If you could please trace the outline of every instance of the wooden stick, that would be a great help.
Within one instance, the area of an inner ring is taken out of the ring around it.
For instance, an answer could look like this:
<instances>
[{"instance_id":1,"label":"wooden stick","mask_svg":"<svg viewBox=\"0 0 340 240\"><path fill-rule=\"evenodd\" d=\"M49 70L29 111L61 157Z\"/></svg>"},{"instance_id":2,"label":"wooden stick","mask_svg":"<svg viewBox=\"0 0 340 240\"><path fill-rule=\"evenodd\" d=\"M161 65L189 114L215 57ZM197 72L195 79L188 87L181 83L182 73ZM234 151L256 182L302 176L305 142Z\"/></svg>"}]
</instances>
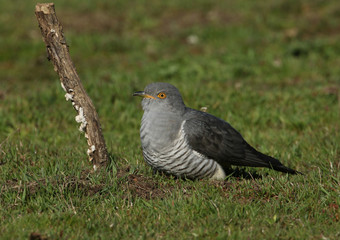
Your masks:
<instances>
[{"instance_id":1,"label":"wooden stick","mask_svg":"<svg viewBox=\"0 0 340 240\"><path fill-rule=\"evenodd\" d=\"M100 167L106 166L109 160L108 154L104 138L101 129L98 115L92 102L85 90L82 84L69 54L69 50L64 37L62 27L58 20L53 3L36 4L35 12L43 38L47 48L48 58L54 64L54 69L59 75L62 87L66 92L65 97L67 101L70 100L74 108L78 114L75 119L80 125L79 130L85 133L85 137L87 138L88 148L87 153L89 156L90 161L92 161L94 170Z\"/></svg>"}]
</instances>

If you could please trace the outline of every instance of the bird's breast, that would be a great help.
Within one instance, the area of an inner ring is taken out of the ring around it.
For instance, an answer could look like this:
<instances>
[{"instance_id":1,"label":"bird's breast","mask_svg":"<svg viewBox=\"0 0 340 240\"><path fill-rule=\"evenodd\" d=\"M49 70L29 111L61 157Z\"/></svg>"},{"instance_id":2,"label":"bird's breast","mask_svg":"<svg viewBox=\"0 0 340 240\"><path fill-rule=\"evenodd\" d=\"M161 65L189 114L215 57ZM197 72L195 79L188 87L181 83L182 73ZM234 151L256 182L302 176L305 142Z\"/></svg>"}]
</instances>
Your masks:
<instances>
[{"instance_id":1,"label":"bird's breast","mask_svg":"<svg viewBox=\"0 0 340 240\"><path fill-rule=\"evenodd\" d=\"M219 164L213 160L206 157L191 149L187 142L186 135L183 129L184 122L179 122L171 118L167 118L163 121L156 120L150 121L149 116L145 116L142 121L141 132L141 138L144 157L147 163L151 165L154 169L178 176L192 178L199 178L208 177L214 179L223 179L225 175L223 170ZM169 121L174 121L173 123L169 123Z\"/></svg>"},{"instance_id":2,"label":"bird's breast","mask_svg":"<svg viewBox=\"0 0 340 240\"><path fill-rule=\"evenodd\" d=\"M181 119L177 115L170 114L163 112L158 112L155 111L151 112L145 112L142 119L140 133L142 147L151 150L149 151L160 152L165 148L169 146L169 144L173 143L178 136L180 129L181 123Z\"/></svg>"}]
</instances>

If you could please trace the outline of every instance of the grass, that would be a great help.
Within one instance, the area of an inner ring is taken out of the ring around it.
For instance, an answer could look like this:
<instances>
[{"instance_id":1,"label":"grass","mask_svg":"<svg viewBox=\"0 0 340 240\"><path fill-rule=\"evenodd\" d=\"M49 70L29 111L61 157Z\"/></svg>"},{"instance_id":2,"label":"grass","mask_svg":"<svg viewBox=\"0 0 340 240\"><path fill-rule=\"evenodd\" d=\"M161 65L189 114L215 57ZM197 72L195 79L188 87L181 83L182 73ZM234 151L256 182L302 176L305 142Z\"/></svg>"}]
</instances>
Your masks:
<instances>
[{"instance_id":1,"label":"grass","mask_svg":"<svg viewBox=\"0 0 340 240\"><path fill-rule=\"evenodd\" d=\"M338 239L340 235L339 219L340 191L339 185L340 153L339 115L340 103L340 43L339 20L340 4L336 1L283 1L209 1L199 0L194 4L180 0L166 1L55 1L57 14L63 25L73 60L84 85L99 113L104 134L113 162L105 173L90 173L91 165L87 160L85 137L76 129L75 112L65 100L63 91L51 64L47 61L45 49L34 14L35 1L23 1L20 5L13 1L0 1L2 12L0 16L0 101L0 239L156 239L160 238L171 239ZM194 108L208 107L209 112L230 122L257 149L278 158L285 164L305 173L305 176L291 176L264 169L240 169L240 173L250 171L256 178L230 177L225 182L187 181L152 174L151 169L145 164L140 150L139 129L142 112L139 99L133 98L131 94L154 81L170 82L179 88L187 105Z\"/></svg>"}]
</instances>

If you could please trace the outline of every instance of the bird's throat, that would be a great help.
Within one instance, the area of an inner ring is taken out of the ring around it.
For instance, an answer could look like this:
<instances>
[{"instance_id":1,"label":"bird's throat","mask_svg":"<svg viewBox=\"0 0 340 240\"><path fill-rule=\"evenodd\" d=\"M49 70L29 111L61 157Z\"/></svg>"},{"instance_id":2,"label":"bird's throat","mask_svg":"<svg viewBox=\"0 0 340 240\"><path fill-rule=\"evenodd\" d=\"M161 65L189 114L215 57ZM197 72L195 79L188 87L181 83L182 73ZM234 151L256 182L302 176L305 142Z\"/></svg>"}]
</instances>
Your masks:
<instances>
[{"instance_id":1,"label":"bird's throat","mask_svg":"<svg viewBox=\"0 0 340 240\"><path fill-rule=\"evenodd\" d=\"M169 143L173 142L177 137L180 130L181 125L181 121L180 117L175 114L173 114L166 112L148 111L144 113L141 125L140 134L142 143L142 147L148 146L147 147L154 151L160 151L165 148L169 147Z\"/></svg>"}]
</instances>

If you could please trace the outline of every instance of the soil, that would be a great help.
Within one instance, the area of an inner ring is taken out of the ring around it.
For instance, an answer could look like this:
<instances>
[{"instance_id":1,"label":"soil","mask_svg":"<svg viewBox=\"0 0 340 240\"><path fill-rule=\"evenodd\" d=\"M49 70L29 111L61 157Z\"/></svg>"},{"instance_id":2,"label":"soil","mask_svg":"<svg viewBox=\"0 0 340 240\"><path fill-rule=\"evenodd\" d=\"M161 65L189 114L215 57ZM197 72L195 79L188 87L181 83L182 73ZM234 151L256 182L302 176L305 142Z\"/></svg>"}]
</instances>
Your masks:
<instances>
[{"instance_id":1,"label":"soil","mask_svg":"<svg viewBox=\"0 0 340 240\"><path fill-rule=\"evenodd\" d=\"M123 189L123 191L129 193L133 197L137 197L142 198L148 200L158 198L162 199L167 196L171 194L171 190L175 187L168 184L160 183L151 177L144 176L138 173L138 172L130 174L131 173L127 173L127 169L118 171L117 177L118 177L119 184Z\"/></svg>"},{"instance_id":2,"label":"soil","mask_svg":"<svg viewBox=\"0 0 340 240\"><path fill-rule=\"evenodd\" d=\"M71 176L64 176L56 177L53 179L39 179L34 181L24 182L16 179L8 180L0 189L0 193L7 191L16 191L21 194L26 188L27 196L32 196L49 185L57 187L60 189L66 189L71 192L76 190L81 192L86 196L92 196L98 194L105 194L105 188L107 187L104 181L95 184L89 179L90 171L83 171L79 177ZM118 170L117 175L118 187L128 196L142 198L148 200L158 198L163 198L170 194L174 187L169 184L159 182L152 177L144 176L137 172L131 173L129 171L129 167L125 167Z\"/></svg>"},{"instance_id":3,"label":"soil","mask_svg":"<svg viewBox=\"0 0 340 240\"><path fill-rule=\"evenodd\" d=\"M117 187L124 193L124 197L129 198L141 198L146 200L166 198L172 194L174 189L183 189L183 195L189 195L194 186L183 186L183 181L177 179L173 182L167 182L161 181L153 176L144 176L137 171L131 172L129 166L121 167L117 172ZM33 196L45 188L49 185L56 187L61 190L66 190L70 192L78 191L87 196L99 195L107 194L107 181L103 178L100 182L94 184L90 177L92 173L89 171L83 171L80 175L80 177L72 176L62 176L54 177L54 179L42 179L26 182L19 181L15 179L9 180L0 188L0 193L8 191L16 191L21 194L26 188L27 195L28 197ZM233 171L232 177L237 178L250 179L261 178L261 176L255 173L251 173L237 169ZM213 187L219 188L222 192L227 193L232 184L227 181L207 181L207 183Z\"/></svg>"}]
</instances>

